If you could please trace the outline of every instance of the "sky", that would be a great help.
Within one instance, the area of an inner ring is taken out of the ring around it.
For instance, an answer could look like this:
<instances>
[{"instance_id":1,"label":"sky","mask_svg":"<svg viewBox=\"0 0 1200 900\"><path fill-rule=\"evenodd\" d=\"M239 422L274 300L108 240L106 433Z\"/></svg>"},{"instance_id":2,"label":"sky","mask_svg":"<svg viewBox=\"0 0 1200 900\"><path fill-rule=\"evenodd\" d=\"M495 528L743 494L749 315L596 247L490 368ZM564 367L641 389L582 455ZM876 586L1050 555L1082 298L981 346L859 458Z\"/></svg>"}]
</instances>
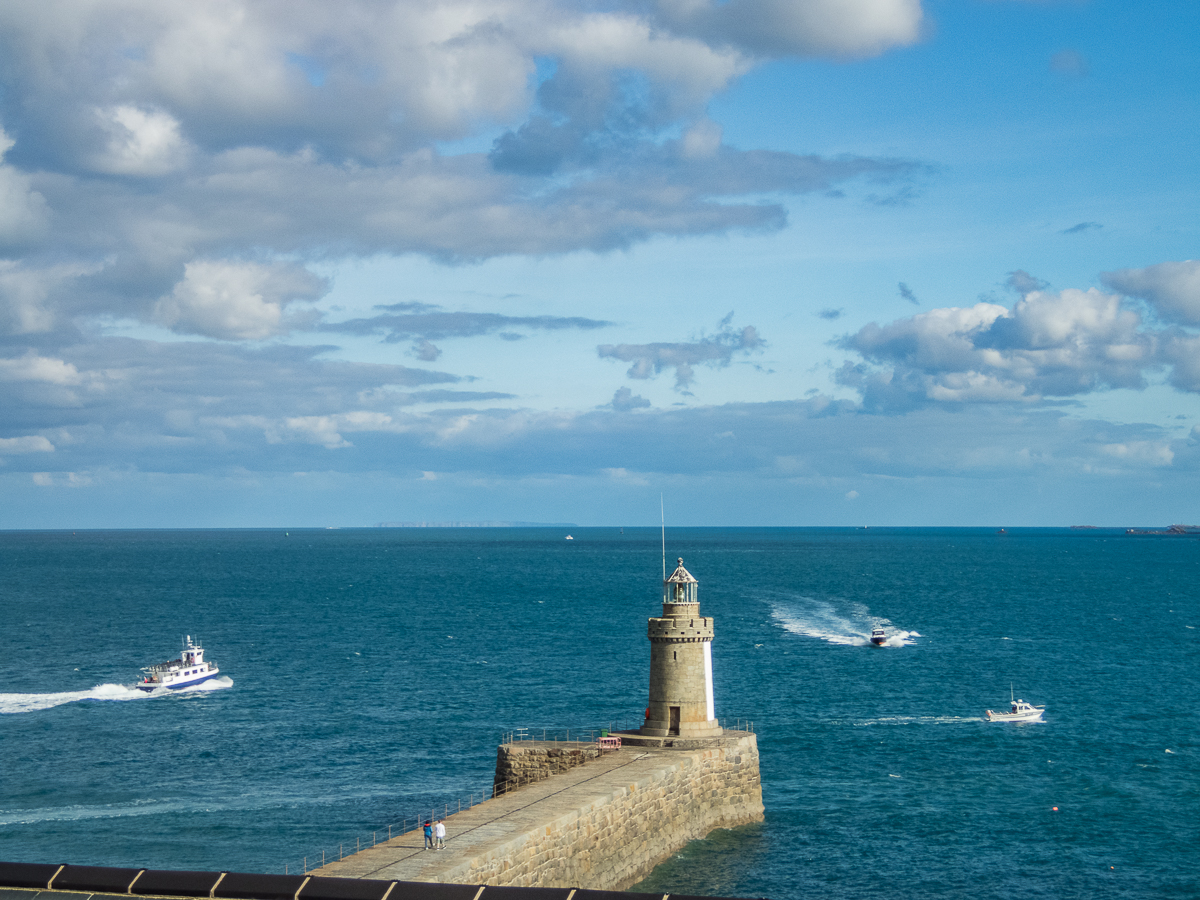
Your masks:
<instances>
[{"instance_id":1,"label":"sky","mask_svg":"<svg viewBox=\"0 0 1200 900\"><path fill-rule=\"evenodd\" d=\"M1200 53L1200 3L1098 0L464 0L209 2L11 0L0 6L0 528L311 527L414 523L545 522L611 526L657 524L662 500L670 525L1140 526L1200 522Z\"/></svg>"}]
</instances>

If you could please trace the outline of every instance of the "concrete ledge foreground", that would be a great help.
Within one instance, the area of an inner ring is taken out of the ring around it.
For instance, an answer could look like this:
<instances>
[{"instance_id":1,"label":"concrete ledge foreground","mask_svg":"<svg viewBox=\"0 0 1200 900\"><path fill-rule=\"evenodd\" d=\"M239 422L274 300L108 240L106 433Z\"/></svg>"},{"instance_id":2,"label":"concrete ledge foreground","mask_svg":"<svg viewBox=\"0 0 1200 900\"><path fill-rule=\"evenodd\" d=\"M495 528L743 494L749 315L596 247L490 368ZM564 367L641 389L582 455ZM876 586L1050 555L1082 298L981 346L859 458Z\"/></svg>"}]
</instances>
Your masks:
<instances>
[{"instance_id":1,"label":"concrete ledge foreground","mask_svg":"<svg viewBox=\"0 0 1200 900\"><path fill-rule=\"evenodd\" d=\"M236 897L240 900L434 900L482 900L485 892L488 900L713 900L682 895L638 894L590 890L496 887L426 883L401 883L360 879L329 878L316 876L276 876L240 873L123 869L116 868L0 862L0 900L107 900L128 895L170 898L212 898L216 886L235 876L234 881L257 886L254 890ZM163 889L161 893L145 890L142 882L146 875L154 875L154 881ZM77 887L59 890L55 875L68 872L68 882ZM298 881L301 887L289 890Z\"/></svg>"}]
</instances>

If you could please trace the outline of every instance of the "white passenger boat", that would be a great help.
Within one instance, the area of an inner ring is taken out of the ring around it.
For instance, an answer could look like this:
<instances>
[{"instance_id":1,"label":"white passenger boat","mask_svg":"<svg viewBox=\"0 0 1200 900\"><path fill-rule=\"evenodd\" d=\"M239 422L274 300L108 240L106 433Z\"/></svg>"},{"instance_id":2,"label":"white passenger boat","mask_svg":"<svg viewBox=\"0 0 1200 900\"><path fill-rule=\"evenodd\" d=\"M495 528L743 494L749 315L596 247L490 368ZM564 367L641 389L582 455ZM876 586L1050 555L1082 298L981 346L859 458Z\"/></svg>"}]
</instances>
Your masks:
<instances>
[{"instance_id":1,"label":"white passenger boat","mask_svg":"<svg viewBox=\"0 0 1200 900\"><path fill-rule=\"evenodd\" d=\"M871 643L878 646L884 644L887 639L885 631L883 628L875 628L872 632L870 639Z\"/></svg>"},{"instance_id":2,"label":"white passenger boat","mask_svg":"<svg viewBox=\"0 0 1200 900\"><path fill-rule=\"evenodd\" d=\"M1010 685L1010 709L1006 712L997 712L990 709L986 710L988 720L994 722L1021 722L1040 721L1044 711L1044 707L1036 707L1021 699L1014 697Z\"/></svg>"},{"instance_id":3,"label":"white passenger boat","mask_svg":"<svg viewBox=\"0 0 1200 900\"><path fill-rule=\"evenodd\" d=\"M202 683L218 675L220 671L215 664L204 659L204 651L198 642L193 642L190 635L185 638L184 647L180 658L143 668L145 675L142 681L133 686L141 690L152 691L160 688L177 689Z\"/></svg>"}]
</instances>

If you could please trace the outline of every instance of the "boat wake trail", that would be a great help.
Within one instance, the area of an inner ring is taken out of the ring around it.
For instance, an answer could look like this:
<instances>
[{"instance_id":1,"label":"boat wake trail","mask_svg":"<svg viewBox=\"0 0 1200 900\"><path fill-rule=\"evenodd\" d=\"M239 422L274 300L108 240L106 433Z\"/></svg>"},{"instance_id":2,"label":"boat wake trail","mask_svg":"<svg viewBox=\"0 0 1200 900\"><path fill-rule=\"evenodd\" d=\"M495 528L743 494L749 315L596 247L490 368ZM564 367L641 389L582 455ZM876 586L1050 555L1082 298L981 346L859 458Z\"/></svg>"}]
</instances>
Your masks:
<instances>
[{"instance_id":1,"label":"boat wake trail","mask_svg":"<svg viewBox=\"0 0 1200 900\"><path fill-rule=\"evenodd\" d=\"M102 684L85 691L75 691L48 693L10 693L0 694L0 714L31 712L50 708L69 703L86 700L109 701L125 701L141 699L150 695L127 686L115 684Z\"/></svg>"},{"instance_id":2,"label":"boat wake trail","mask_svg":"<svg viewBox=\"0 0 1200 900\"><path fill-rule=\"evenodd\" d=\"M854 727L910 725L952 725L985 722L985 717L975 716L971 717L949 716L893 716L891 717L881 717L854 722Z\"/></svg>"},{"instance_id":3,"label":"boat wake trail","mask_svg":"<svg viewBox=\"0 0 1200 900\"><path fill-rule=\"evenodd\" d=\"M210 691L232 687L233 680L225 675L206 682L176 690L160 689L149 693L129 686L116 684L100 684L88 690L47 693L0 693L0 715L33 712L79 701L101 701L120 702Z\"/></svg>"},{"instance_id":4,"label":"boat wake trail","mask_svg":"<svg viewBox=\"0 0 1200 900\"><path fill-rule=\"evenodd\" d=\"M872 615L867 608L859 604L847 604L840 608L832 603L808 597L797 596L789 599L780 599L772 602L772 617L786 630L795 634L816 638L834 644L854 646L870 646L872 629L885 628L886 640L879 646L895 648L912 645L920 633L896 628L888 619Z\"/></svg>"}]
</instances>

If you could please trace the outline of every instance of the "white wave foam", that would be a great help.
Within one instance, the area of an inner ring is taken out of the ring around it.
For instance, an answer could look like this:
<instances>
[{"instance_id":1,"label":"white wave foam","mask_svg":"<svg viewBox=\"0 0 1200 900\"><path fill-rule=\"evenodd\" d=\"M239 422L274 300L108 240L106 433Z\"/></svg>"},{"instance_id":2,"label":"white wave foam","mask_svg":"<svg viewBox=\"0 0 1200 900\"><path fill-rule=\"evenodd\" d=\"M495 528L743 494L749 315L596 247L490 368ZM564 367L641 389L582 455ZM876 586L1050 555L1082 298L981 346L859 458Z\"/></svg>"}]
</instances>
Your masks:
<instances>
[{"instance_id":1,"label":"white wave foam","mask_svg":"<svg viewBox=\"0 0 1200 900\"><path fill-rule=\"evenodd\" d=\"M194 810L193 806L181 800L165 801L146 800L120 804L109 804L94 806L71 805L63 807L22 810L0 810L0 827L35 824L45 822L66 822L102 818L114 818L171 814Z\"/></svg>"},{"instance_id":2,"label":"white wave foam","mask_svg":"<svg viewBox=\"0 0 1200 900\"><path fill-rule=\"evenodd\" d=\"M222 675L208 680L196 685L192 685L184 688L164 691L168 694L184 694L202 692L207 692L225 689L233 686L233 681L230 677Z\"/></svg>"},{"instance_id":3,"label":"white wave foam","mask_svg":"<svg viewBox=\"0 0 1200 900\"><path fill-rule=\"evenodd\" d=\"M881 725L929 725L933 724L940 725L948 725L981 722L986 721L984 717L971 716L967 717L953 716L894 716L890 717L881 717L855 722L855 727L863 727Z\"/></svg>"},{"instance_id":4,"label":"white wave foam","mask_svg":"<svg viewBox=\"0 0 1200 900\"><path fill-rule=\"evenodd\" d=\"M100 684L86 691L77 691L46 693L8 693L0 694L0 714L24 713L46 709L72 702L87 700L110 701L123 701L140 699L149 696L146 693L126 686L115 684Z\"/></svg>"},{"instance_id":5,"label":"white wave foam","mask_svg":"<svg viewBox=\"0 0 1200 900\"><path fill-rule=\"evenodd\" d=\"M911 645L920 633L896 628L890 620L871 615L868 609L860 604L846 604L847 609L838 609L834 604L809 597L798 596L793 599L776 601L773 605L772 615L784 629L793 633L816 638L833 644L855 646L869 646L872 629L887 626L888 633L886 641L880 646L895 648Z\"/></svg>"},{"instance_id":6,"label":"white wave foam","mask_svg":"<svg viewBox=\"0 0 1200 900\"><path fill-rule=\"evenodd\" d=\"M262 810L293 809L312 806L326 808L331 805L348 801L376 800L383 796L379 791L369 787L359 790L315 790L309 795L299 798L292 789L284 787L231 794L218 792L198 803L195 798L185 797L148 798L116 803L89 805L75 804L53 807L40 807L25 809L0 808L0 828L46 822L66 822L99 819L166 815L177 818L181 814L210 813L228 810Z\"/></svg>"},{"instance_id":7,"label":"white wave foam","mask_svg":"<svg viewBox=\"0 0 1200 900\"><path fill-rule=\"evenodd\" d=\"M160 689L150 692L143 691L130 686L115 684L102 684L85 691L76 691L45 693L0 693L0 714L13 714L33 712L79 701L100 701L121 702L175 695L224 689L233 686L233 680L225 675L205 682L176 690Z\"/></svg>"}]
</instances>

